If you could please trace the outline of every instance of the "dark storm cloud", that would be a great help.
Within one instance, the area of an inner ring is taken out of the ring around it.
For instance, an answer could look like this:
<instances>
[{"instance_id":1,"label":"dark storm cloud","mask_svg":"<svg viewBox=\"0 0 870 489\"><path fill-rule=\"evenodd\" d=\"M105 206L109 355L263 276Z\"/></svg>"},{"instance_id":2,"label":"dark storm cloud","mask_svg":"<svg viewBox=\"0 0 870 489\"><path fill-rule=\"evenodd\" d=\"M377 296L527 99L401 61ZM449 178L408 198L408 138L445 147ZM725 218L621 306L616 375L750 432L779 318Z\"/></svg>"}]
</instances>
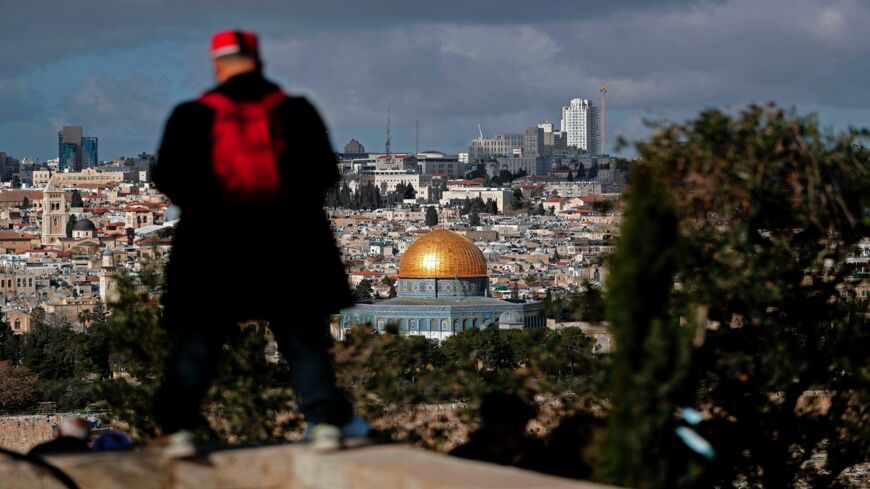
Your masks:
<instances>
[{"instance_id":1,"label":"dark storm cloud","mask_svg":"<svg viewBox=\"0 0 870 489\"><path fill-rule=\"evenodd\" d=\"M149 150L159 136L158 132L166 116L171 100L168 93L168 82L164 79L148 77L140 73L134 73L122 77L102 76L89 78L67 98L55 117L58 127L63 123L81 125L85 127L88 133L99 135L102 141L101 148L112 154L124 153L124 149L118 146L121 141Z\"/></svg>"},{"instance_id":2,"label":"dark storm cloud","mask_svg":"<svg viewBox=\"0 0 870 489\"><path fill-rule=\"evenodd\" d=\"M339 143L357 133L380 134L388 104L391 108L396 143L404 149L412 147L414 120L422 121L424 146L458 151L482 126L486 132L515 131L547 119L558 123L560 106L575 96L597 99L599 84L609 82L608 107L615 116L608 119L608 134L643 135L641 117L664 115L681 117L707 106L734 106L753 101L828 107L870 108L870 92L864 87L870 76L870 4L849 0L734 0L711 2L584 2L569 0L548 2L464 1L393 2L387 1L238 2L231 5L203 0L101 2L86 0L36 8L45 2L17 2L4 7L0 28L0 103L11 109L0 116L0 129L4 122L72 119L99 129L106 140L136 143L127 152L153 149L163 118L182 93L192 97L211 82L204 53L212 31L235 25L255 29L262 35L268 74L294 92L309 95L321 109ZM40 104L44 97L29 86L41 67L82 54L105 56L109 65L75 67L94 76L69 88L49 111ZM129 51L157 53L135 67L136 75L116 75L131 69L110 64ZM159 58L162 50L176 53L174 65ZM381 147L380 141L365 141L372 147ZM0 131L0 145L9 139Z\"/></svg>"},{"instance_id":3,"label":"dark storm cloud","mask_svg":"<svg viewBox=\"0 0 870 489\"><path fill-rule=\"evenodd\" d=\"M30 119L34 115L42 112L43 102L42 97L38 93L31 89L27 83L23 80L18 78L6 78L0 77L0 126L7 123L13 123L24 120Z\"/></svg>"},{"instance_id":4,"label":"dark storm cloud","mask_svg":"<svg viewBox=\"0 0 870 489\"><path fill-rule=\"evenodd\" d=\"M651 2L641 0L605 2L580 2L573 0L556 0L545 2L508 2L501 0L446 0L419 2L396 2L392 0L353 0L285 1L250 0L243 2L218 2L206 0L133 0L110 2L100 0L4 2L0 24L0 73L33 69L62 57L84 52L123 48L169 37L178 40L199 39L214 29L256 23L264 33L276 35L290 31L307 32L324 28L363 27L373 29L404 23L448 22L469 24L530 23L569 19L592 18L632 9L662 8L689 3L685 1Z\"/></svg>"},{"instance_id":5,"label":"dark storm cloud","mask_svg":"<svg viewBox=\"0 0 870 489\"><path fill-rule=\"evenodd\" d=\"M787 104L819 104L870 107L870 92L862 88L870 76L870 38L865 27L870 21L867 8L855 2L767 1L736 0L727 4L706 4L683 10L630 12L600 20L583 20L535 25L505 25L471 26L451 24L401 26L362 33L350 30L324 33L301 40L293 37L270 41L273 72L310 88L338 125L382 125L386 105L390 104L394 115L408 122L418 118L466 118L465 134L472 135L478 121L495 130L520 129L546 118L557 120L560 108L570 97L582 96L597 99L600 82L609 82L609 107L640 112L774 100Z\"/></svg>"},{"instance_id":6,"label":"dark storm cloud","mask_svg":"<svg viewBox=\"0 0 870 489\"><path fill-rule=\"evenodd\" d=\"M832 105L870 107L870 92L865 88L870 72L870 29L870 10L867 3L851 1L771 0L762 2L751 0L734 0L726 4L696 6L687 10L661 13L637 12L611 19L606 23L589 23L581 30L569 25L556 29L567 44L596 45L578 60L594 72L611 79L615 107L636 107L640 106L679 107L701 104L724 104L752 100L764 101L773 99L793 103L819 103Z\"/></svg>"}]
</instances>

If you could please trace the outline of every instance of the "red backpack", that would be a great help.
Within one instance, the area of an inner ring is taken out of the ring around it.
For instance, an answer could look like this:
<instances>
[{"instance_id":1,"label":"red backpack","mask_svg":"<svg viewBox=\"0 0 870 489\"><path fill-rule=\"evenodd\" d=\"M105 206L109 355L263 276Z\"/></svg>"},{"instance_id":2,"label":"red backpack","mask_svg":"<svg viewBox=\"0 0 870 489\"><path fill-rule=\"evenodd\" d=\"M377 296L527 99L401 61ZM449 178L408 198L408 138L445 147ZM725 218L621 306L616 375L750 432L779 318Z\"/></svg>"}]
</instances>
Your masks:
<instances>
[{"instance_id":1,"label":"red backpack","mask_svg":"<svg viewBox=\"0 0 870 489\"><path fill-rule=\"evenodd\" d=\"M209 92L200 97L199 101L213 109L215 113L212 135L212 168L228 199L236 202L270 197L279 192L282 186L277 163L284 154L285 150L278 119L274 108L289 96L282 91L277 90L256 101L237 102L218 92Z\"/></svg>"}]
</instances>

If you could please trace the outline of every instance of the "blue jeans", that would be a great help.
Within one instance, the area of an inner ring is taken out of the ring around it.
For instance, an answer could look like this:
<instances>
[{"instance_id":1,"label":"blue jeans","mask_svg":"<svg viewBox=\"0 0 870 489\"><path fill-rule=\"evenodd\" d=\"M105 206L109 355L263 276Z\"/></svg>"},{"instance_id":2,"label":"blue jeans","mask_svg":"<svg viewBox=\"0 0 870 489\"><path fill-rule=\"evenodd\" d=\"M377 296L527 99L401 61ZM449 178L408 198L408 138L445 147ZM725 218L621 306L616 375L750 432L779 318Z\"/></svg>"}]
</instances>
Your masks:
<instances>
[{"instance_id":1,"label":"blue jeans","mask_svg":"<svg viewBox=\"0 0 870 489\"><path fill-rule=\"evenodd\" d=\"M163 383L155 396L155 413L157 424L165 434L184 429L193 429L203 424L204 419L200 413L200 405L215 374L228 328L236 327L237 322L216 318L206 322L202 316L195 318L186 313L174 314L175 308L168 304L164 311L164 323L177 337L176 349L169 358ZM292 385L297 394L300 409L309 423L328 423L341 426L352 418L352 407L346 396L336 386L335 375L329 351L332 342L326 317L292 320L279 319L270 321L270 327L281 351L289 364ZM188 309L182 306L177 309Z\"/></svg>"}]
</instances>

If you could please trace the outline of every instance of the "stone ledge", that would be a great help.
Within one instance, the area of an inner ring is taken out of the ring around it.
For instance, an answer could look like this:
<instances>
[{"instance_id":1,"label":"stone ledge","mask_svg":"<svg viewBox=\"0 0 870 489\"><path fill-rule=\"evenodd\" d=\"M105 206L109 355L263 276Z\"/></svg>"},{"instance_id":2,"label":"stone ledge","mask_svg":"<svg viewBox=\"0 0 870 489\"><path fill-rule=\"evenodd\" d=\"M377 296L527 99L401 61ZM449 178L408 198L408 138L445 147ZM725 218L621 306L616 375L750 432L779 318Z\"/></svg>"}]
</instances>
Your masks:
<instances>
[{"instance_id":1,"label":"stone ledge","mask_svg":"<svg viewBox=\"0 0 870 489\"><path fill-rule=\"evenodd\" d=\"M515 468L460 459L425 450L398 445L386 445L322 454L315 453L303 445L277 445L262 447L229 449L214 451L194 461L165 459L153 450L115 453L101 453L49 457L48 461L65 472L84 489L383 489L402 488L425 489L515 488L530 489L603 489L607 486L549 476ZM61 489L63 485L43 470L31 464L0 458L0 489Z\"/></svg>"}]
</instances>

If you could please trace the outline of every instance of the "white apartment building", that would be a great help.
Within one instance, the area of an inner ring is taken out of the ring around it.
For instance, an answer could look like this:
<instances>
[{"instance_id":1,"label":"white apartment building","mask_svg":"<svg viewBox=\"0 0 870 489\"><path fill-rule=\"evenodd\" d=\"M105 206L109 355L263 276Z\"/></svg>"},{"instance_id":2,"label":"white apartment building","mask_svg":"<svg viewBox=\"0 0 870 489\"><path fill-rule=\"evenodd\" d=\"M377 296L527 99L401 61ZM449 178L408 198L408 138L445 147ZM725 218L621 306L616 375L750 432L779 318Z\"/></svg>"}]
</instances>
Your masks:
<instances>
[{"instance_id":1,"label":"white apartment building","mask_svg":"<svg viewBox=\"0 0 870 489\"><path fill-rule=\"evenodd\" d=\"M561 131L567 134L567 146L577 148L595 155L599 153L599 122L598 109L590 100L577 98L571 100L569 106L562 108Z\"/></svg>"}]
</instances>

